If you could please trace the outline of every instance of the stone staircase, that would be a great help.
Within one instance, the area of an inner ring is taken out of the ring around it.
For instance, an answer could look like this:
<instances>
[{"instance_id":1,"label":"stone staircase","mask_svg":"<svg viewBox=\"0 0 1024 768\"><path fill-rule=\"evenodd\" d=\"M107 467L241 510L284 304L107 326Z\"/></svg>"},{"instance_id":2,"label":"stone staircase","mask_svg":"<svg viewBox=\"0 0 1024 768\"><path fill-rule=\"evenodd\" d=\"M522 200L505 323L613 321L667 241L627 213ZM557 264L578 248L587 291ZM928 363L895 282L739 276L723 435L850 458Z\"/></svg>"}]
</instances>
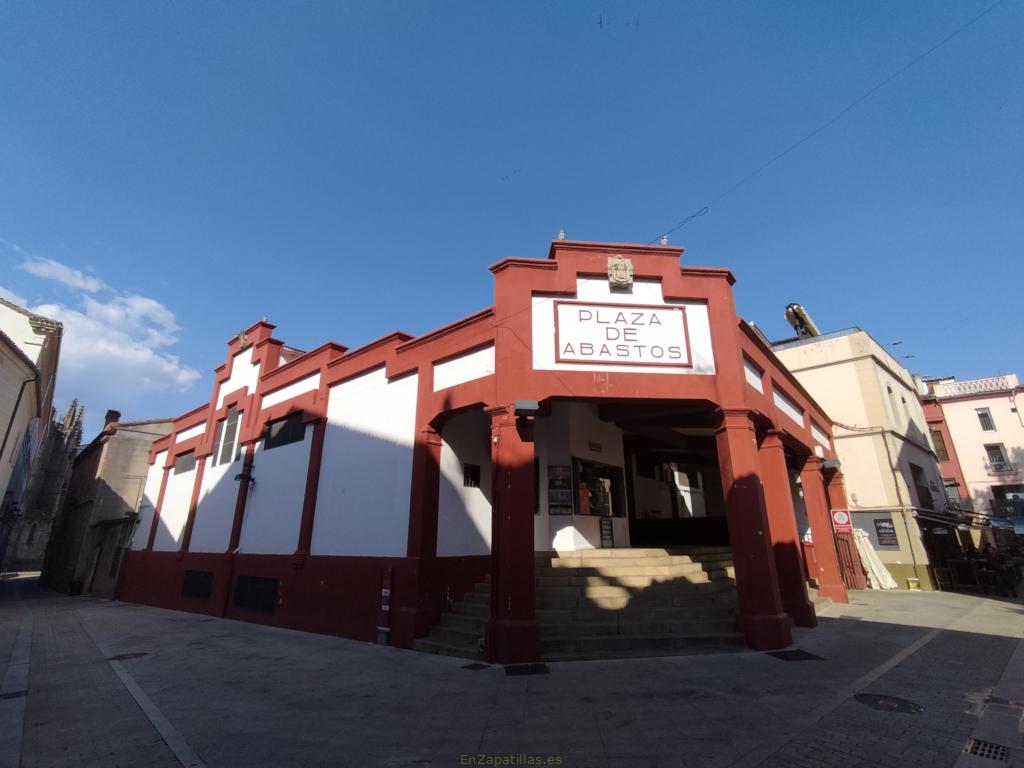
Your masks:
<instances>
[{"instance_id":1,"label":"stone staircase","mask_svg":"<svg viewBox=\"0 0 1024 768\"><path fill-rule=\"evenodd\" d=\"M541 629L541 654L547 661L682 654L743 647L743 637L735 630L736 596L730 549L725 547L657 549L601 549L537 555L536 590L536 616ZM416 641L416 650L475 659L483 659L482 640L490 609L490 578L463 596L425 638Z\"/></svg>"}]
</instances>

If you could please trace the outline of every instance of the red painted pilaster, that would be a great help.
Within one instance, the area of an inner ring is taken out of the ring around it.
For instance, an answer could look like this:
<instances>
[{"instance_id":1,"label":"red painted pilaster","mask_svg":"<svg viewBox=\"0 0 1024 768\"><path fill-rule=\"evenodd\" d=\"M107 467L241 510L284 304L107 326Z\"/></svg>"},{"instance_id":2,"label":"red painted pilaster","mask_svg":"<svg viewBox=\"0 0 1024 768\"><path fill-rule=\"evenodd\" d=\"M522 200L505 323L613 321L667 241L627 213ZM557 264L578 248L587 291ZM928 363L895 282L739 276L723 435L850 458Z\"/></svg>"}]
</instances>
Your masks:
<instances>
[{"instance_id":1,"label":"red painted pilaster","mask_svg":"<svg viewBox=\"0 0 1024 768\"><path fill-rule=\"evenodd\" d=\"M815 575L819 584L819 594L839 603L848 603L848 597L841 577L828 504L826 498L821 468L823 460L813 455L806 459L800 474L805 506L812 533L817 571Z\"/></svg>"},{"instance_id":2,"label":"red painted pilaster","mask_svg":"<svg viewBox=\"0 0 1024 768\"><path fill-rule=\"evenodd\" d=\"M776 430L769 430L760 445L759 454L762 481L771 535L771 539L783 610L790 615L797 626L812 627L817 625L815 611L808 598L799 538L782 437L782 433Z\"/></svg>"},{"instance_id":3,"label":"red painted pilaster","mask_svg":"<svg viewBox=\"0 0 1024 768\"><path fill-rule=\"evenodd\" d=\"M823 470L827 500L829 509L849 509L843 473L837 468ZM847 540L845 549L851 562L846 574L849 580L845 583L852 589L868 589L868 583L856 545L856 541L852 533L836 534Z\"/></svg>"},{"instance_id":4,"label":"red painted pilaster","mask_svg":"<svg viewBox=\"0 0 1024 768\"><path fill-rule=\"evenodd\" d=\"M426 635L441 613L433 585L436 568L436 551L440 473L441 437L431 425L425 423L416 431L411 474L410 513L407 553L415 574L415 591L396 594L398 606L394 614L391 639L393 644L403 647L411 647L415 638ZM421 392L421 405L425 395Z\"/></svg>"},{"instance_id":5,"label":"red painted pilaster","mask_svg":"<svg viewBox=\"0 0 1024 768\"><path fill-rule=\"evenodd\" d=\"M318 490L326 427L326 419L318 419L313 423L313 427L303 504L296 554L300 557L310 554Z\"/></svg>"},{"instance_id":6,"label":"red painted pilaster","mask_svg":"<svg viewBox=\"0 0 1024 768\"><path fill-rule=\"evenodd\" d=\"M718 412L720 421L715 433L737 586L739 626L749 646L760 651L783 648L791 644L791 620L782 607L767 512L761 482L755 431L750 412L742 409L723 409Z\"/></svg>"},{"instance_id":7,"label":"red painted pilaster","mask_svg":"<svg viewBox=\"0 0 1024 768\"><path fill-rule=\"evenodd\" d=\"M226 554L232 555L239 547L241 531L250 483L245 480L239 480L239 485L228 547ZM246 477L251 477L253 468L255 448L255 443L250 443L245 446L242 470L241 474Z\"/></svg>"},{"instance_id":8,"label":"red painted pilaster","mask_svg":"<svg viewBox=\"0 0 1024 768\"><path fill-rule=\"evenodd\" d=\"M196 512L198 504L207 457L197 457L196 476L190 501L187 520L183 534L182 543L179 552L179 557L188 552L195 520Z\"/></svg>"},{"instance_id":9,"label":"red painted pilaster","mask_svg":"<svg viewBox=\"0 0 1024 768\"><path fill-rule=\"evenodd\" d=\"M161 511L166 489L171 471L171 467L165 467L163 473L160 487L156 504L154 508L153 518L148 537L146 548L147 551L152 551L158 526Z\"/></svg>"},{"instance_id":10,"label":"red painted pilaster","mask_svg":"<svg viewBox=\"0 0 1024 768\"><path fill-rule=\"evenodd\" d=\"M535 612L534 504L533 474L534 448L531 422L517 418L511 406L488 409L492 422L491 430L493 478L492 507L492 549L491 614L486 633L486 651L488 660L499 663L512 663L534 661L540 658L540 634Z\"/></svg>"}]
</instances>

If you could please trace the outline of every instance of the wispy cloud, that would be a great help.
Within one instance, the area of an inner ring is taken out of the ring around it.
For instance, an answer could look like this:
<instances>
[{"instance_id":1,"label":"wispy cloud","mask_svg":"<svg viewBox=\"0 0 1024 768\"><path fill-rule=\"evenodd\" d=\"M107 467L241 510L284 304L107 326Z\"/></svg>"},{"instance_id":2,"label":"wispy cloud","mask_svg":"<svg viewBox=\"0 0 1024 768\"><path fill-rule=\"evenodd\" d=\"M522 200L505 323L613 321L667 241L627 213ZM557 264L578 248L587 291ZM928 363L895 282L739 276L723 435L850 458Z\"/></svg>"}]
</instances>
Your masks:
<instances>
[{"instance_id":1,"label":"wispy cloud","mask_svg":"<svg viewBox=\"0 0 1024 768\"><path fill-rule=\"evenodd\" d=\"M30 253L15 244L0 239L0 245L21 259L19 269L37 278L57 283L71 290L74 298L46 301L27 308L32 311L59 321L64 325L57 390L80 399L94 415L111 408L145 407L145 395L181 392L191 387L201 376L170 350L178 343L180 327L173 311L154 298L120 290L101 279L59 261ZM0 287L0 295L24 306L29 306L23 297ZM162 412L140 416L166 415Z\"/></svg>"},{"instance_id":2,"label":"wispy cloud","mask_svg":"<svg viewBox=\"0 0 1024 768\"><path fill-rule=\"evenodd\" d=\"M105 287L104 283L100 280L52 259L30 256L19 265L20 269L35 276L60 283L70 288L90 293L98 292Z\"/></svg>"}]
</instances>

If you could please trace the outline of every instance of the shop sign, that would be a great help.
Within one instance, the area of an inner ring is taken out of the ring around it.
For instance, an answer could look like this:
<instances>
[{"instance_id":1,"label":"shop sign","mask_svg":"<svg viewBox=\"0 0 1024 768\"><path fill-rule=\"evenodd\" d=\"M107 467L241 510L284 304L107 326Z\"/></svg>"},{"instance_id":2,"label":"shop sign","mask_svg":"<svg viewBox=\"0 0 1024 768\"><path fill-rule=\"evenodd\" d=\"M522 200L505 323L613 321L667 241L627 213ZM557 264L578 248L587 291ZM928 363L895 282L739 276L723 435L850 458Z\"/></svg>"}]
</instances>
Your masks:
<instances>
[{"instance_id":1,"label":"shop sign","mask_svg":"<svg viewBox=\"0 0 1024 768\"><path fill-rule=\"evenodd\" d=\"M556 325L556 362L646 366L690 367L691 363L685 307L676 306L617 304L593 304L571 301L555 301Z\"/></svg>"},{"instance_id":2,"label":"shop sign","mask_svg":"<svg viewBox=\"0 0 1024 768\"><path fill-rule=\"evenodd\" d=\"M876 536L879 546L899 546L894 523L891 519L877 518L874 521Z\"/></svg>"},{"instance_id":3,"label":"shop sign","mask_svg":"<svg viewBox=\"0 0 1024 768\"><path fill-rule=\"evenodd\" d=\"M571 515L573 510L573 495L570 466L560 466L548 465L548 515Z\"/></svg>"},{"instance_id":4,"label":"shop sign","mask_svg":"<svg viewBox=\"0 0 1024 768\"><path fill-rule=\"evenodd\" d=\"M844 509L834 509L831 511L833 526L836 533L852 533L852 519L848 510Z\"/></svg>"}]
</instances>

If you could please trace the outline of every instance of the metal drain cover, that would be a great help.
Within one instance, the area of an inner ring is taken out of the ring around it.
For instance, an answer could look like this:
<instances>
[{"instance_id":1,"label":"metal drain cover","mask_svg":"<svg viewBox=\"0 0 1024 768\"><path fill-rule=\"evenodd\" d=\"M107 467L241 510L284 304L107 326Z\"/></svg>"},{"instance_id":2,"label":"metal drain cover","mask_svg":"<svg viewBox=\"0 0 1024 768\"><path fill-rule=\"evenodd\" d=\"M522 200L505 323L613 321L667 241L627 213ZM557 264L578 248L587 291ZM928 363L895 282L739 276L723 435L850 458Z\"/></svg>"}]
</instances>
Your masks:
<instances>
[{"instance_id":1,"label":"metal drain cover","mask_svg":"<svg viewBox=\"0 0 1024 768\"><path fill-rule=\"evenodd\" d=\"M1009 751L1007 747L990 742L975 739L971 739L965 747L963 752L990 760L1005 762L1009 762Z\"/></svg>"},{"instance_id":2,"label":"metal drain cover","mask_svg":"<svg viewBox=\"0 0 1024 768\"><path fill-rule=\"evenodd\" d=\"M489 665L481 663L472 663L465 665L461 668L473 671L477 671L488 668Z\"/></svg>"},{"instance_id":3,"label":"metal drain cover","mask_svg":"<svg viewBox=\"0 0 1024 768\"><path fill-rule=\"evenodd\" d=\"M120 661L140 658L148 655L148 652L136 652L134 653L126 653L113 656L106 659L109 661Z\"/></svg>"},{"instance_id":4,"label":"metal drain cover","mask_svg":"<svg viewBox=\"0 0 1024 768\"><path fill-rule=\"evenodd\" d=\"M507 665L504 667L506 675L512 676L521 675L549 674L549 669L545 663L528 663L526 664Z\"/></svg>"},{"instance_id":5,"label":"metal drain cover","mask_svg":"<svg viewBox=\"0 0 1024 768\"><path fill-rule=\"evenodd\" d=\"M886 695L865 693L860 693L853 696L857 701L873 709L881 711L905 714L917 714L924 711L924 707L908 700Z\"/></svg>"}]
</instances>

